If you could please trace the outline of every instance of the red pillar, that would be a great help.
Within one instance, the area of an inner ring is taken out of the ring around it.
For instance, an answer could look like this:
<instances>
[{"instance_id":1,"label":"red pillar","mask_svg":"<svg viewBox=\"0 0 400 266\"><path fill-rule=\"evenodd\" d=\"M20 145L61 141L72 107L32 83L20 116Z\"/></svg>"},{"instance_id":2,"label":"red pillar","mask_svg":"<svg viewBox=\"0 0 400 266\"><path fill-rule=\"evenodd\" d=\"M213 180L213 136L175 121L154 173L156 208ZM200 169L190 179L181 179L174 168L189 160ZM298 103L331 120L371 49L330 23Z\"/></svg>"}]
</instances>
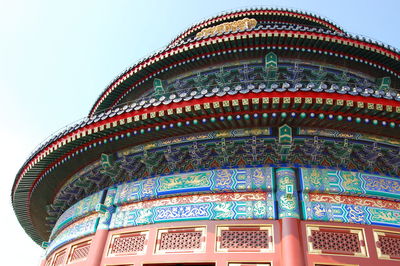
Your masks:
<instances>
[{"instance_id":1,"label":"red pillar","mask_svg":"<svg viewBox=\"0 0 400 266\"><path fill-rule=\"evenodd\" d=\"M305 264L302 246L302 242L300 238L299 219L295 218L284 218L280 221L282 221L282 237L281 248L282 246L281 253L281 266L305 266Z\"/></svg>"},{"instance_id":2,"label":"red pillar","mask_svg":"<svg viewBox=\"0 0 400 266\"><path fill-rule=\"evenodd\" d=\"M92 241L89 252L88 257L85 263L86 265L95 266L99 266L101 262L103 256L103 252L106 244L108 233L110 231L102 229L98 229L95 234Z\"/></svg>"}]
</instances>

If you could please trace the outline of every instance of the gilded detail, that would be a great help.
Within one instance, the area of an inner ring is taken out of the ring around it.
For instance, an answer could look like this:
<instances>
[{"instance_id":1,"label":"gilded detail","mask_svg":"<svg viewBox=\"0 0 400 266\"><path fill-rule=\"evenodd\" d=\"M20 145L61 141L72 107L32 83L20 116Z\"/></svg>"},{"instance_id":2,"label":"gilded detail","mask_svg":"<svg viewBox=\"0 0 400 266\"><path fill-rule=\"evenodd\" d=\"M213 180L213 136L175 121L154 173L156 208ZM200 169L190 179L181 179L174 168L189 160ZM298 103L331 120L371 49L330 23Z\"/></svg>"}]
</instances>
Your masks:
<instances>
[{"instance_id":1,"label":"gilded detail","mask_svg":"<svg viewBox=\"0 0 400 266\"><path fill-rule=\"evenodd\" d=\"M388 210L378 209L375 208L370 210L372 216L371 219L378 222L387 222L397 224L397 225L400 224L400 212L392 211Z\"/></svg>"},{"instance_id":2,"label":"gilded detail","mask_svg":"<svg viewBox=\"0 0 400 266\"><path fill-rule=\"evenodd\" d=\"M341 175L343 179L342 186L343 184L344 189L353 192L358 192L361 190L359 189L361 181L357 178L356 173L350 172L341 172Z\"/></svg>"},{"instance_id":3,"label":"gilded detail","mask_svg":"<svg viewBox=\"0 0 400 266\"><path fill-rule=\"evenodd\" d=\"M305 192L314 193L341 194L360 196L366 196L379 197L390 200L396 199L396 200L400 199L400 180L396 178L348 171L340 171L325 169L321 169L301 168L301 182Z\"/></svg>"},{"instance_id":4,"label":"gilded detail","mask_svg":"<svg viewBox=\"0 0 400 266\"><path fill-rule=\"evenodd\" d=\"M243 18L245 19L238 20L236 21L223 23L216 26L206 28L196 34L197 39L198 38L205 37L216 34L221 34L235 31L240 30L244 30L253 29L257 24L257 20L255 19Z\"/></svg>"},{"instance_id":5,"label":"gilded detail","mask_svg":"<svg viewBox=\"0 0 400 266\"><path fill-rule=\"evenodd\" d=\"M295 171L290 168L279 168L276 170L277 186L278 212L279 218L298 218L300 217L299 213L298 198L296 183L296 178Z\"/></svg>"},{"instance_id":6,"label":"gilded detail","mask_svg":"<svg viewBox=\"0 0 400 266\"><path fill-rule=\"evenodd\" d=\"M198 173L186 175L185 174L181 175L174 176L162 177L159 179L160 185L160 191L174 190L179 189L196 187L200 187L209 186L210 184L209 178L210 174L205 172L200 172L202 173Z\"/></svg>"},{"instance_id":7,"label":"gilded detail","mask_svg":"<svg viewBox=\"0 0 400 266\"><path fill-rule=\"evenodd\" d=\"M360 206L368 206L373 207L393 209L400 210L400 202L385 200L374 198L359 197L353 196L339 195L325 194L313 193L308 194L310 202L320 202L335 203L348 204L352 204Z\"/></svg>"}]
</instances>

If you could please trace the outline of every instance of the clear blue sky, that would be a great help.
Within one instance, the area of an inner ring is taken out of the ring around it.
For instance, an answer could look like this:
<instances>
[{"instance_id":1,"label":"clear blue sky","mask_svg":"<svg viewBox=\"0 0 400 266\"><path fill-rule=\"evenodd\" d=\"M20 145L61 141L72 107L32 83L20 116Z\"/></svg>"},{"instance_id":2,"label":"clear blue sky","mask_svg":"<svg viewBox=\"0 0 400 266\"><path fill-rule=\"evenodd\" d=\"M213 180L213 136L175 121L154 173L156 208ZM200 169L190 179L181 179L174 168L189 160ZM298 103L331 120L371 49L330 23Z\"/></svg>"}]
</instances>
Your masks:
<instances>
[{"instance_id":1,"label":"clear blue sky","mask_svg":"<svg viewBox=\"0 0 400 266\"><path fill-rule=\"evenodd\" d=\"M227 10L260 5L286 7L308 11L324 16L340 25L349 32L368 36L396 47L400 48L399 30L400 26L399 10L400 2L395 0L367 1L356 0L314 1L256 1L226 0L176 1L172 0L116 1L40 1L0 0L0 117L1 121L0 140L1 197L0 206L2 213L1 225L3 241L9 241L10 250L1 254L13 265L37 265L42 250L26 236L13 214L9 196L14 176L28 155L39 142L58 129L86 115L97 97L113 78L139 59L164 46L181 31L202 19Z\"/></svg>"}]
</instances>

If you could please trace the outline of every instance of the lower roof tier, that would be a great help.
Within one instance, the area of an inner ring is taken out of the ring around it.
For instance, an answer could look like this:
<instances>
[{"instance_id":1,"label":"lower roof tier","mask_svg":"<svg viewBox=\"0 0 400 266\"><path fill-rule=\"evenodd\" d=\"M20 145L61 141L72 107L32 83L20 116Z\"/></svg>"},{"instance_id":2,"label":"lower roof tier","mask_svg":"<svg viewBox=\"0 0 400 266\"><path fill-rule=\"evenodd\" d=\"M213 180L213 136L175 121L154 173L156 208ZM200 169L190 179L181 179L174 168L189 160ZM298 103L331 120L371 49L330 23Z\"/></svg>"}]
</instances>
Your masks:
<instances>
[{"instance_id":1,"label":"lower roof tier","mask_svg":"<svg viewBox=\"0 0 400 266\"><path fill-rule=\"evenodd\" d=\"M30 235L38 241L47 237L49 228L46 223L52 226L59 215L74 203L91 193L119 182L178 172L184 172L227 167L250 166L316 166L363 171L392 176L399 176L399 161L400 97L390 89L390 78L377 79L362 72L329 64L323 66L311 61L294 61L283 58L279 61L276 54L270 52L262 59L248 59L205 68L196 73L190 71L166 80L155 80L152 93L134 102L85 119L53 137L36 151L21 168L14 183L12 195L13 206L20 222ZM132 148L132 155L123 157L117 154ZM288 135L282 134L280 127L287 124ZM47 212L51 210L55 205L57 212L46 218ZM154 147L174 135L175 140ZM87 171L88 175L79 175L78 171ZM110 171L103 169L109 163ZM203 139L196 138L203 134Z\"/></svg>"},{"instance_id":2,"label":"lower roof tier","mask_svg":"<svg viewBox=\"0 0 400 266\"><path fill-rule=\"evenodd\" d=\"M325 130L309 128L292 128L285 125L278 128L263 127L228 130L219 130L168 138L140 145L129 146L114 152L107 151L96 157L85 167L81 168L83 159L90 160L87 155L78 154L63 163L70 170L65 174L58 168L37 183L29 198L30 210L34 210L31 220L25 220L35 233L41 232L42 236L37 240L48 238L48 229L59 226L55 223L64 212L69 213L67 209L80 200L91 194L116 184L137 180L147 180L153 177L169 175L175 173L187 173L203 171L210 171L214 169L231 169L243 167L277 166L288 167L317 167L365 172L373 175L392 176L395 180L398 176L400 162L398 157L400 140L365 134L345 132L336 130ZM111 144L129 140L134 134L111 140ZM98 144L93 149L108 147L109 140L105 143ZM98 200L104 197L100 194L95 194ZM84 209L95 208L85 204ZM247 119L243 118L239 120L246 124Z\"/></svg>"}]
</instances>

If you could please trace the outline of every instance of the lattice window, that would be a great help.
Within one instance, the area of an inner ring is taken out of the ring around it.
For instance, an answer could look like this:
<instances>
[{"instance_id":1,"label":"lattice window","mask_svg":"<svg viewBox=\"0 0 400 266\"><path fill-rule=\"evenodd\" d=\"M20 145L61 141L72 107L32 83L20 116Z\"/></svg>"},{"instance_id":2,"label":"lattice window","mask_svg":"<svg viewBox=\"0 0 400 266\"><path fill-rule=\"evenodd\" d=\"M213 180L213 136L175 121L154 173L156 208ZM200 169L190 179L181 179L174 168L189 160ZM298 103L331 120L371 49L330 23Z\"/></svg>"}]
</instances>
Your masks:
<instances>
[{"instance_id":1,"label":"lattice window","mask_svg":"<svg viewBox=\"0 0 400 266\"><path fill-rule=\"evenodd\" d=\"M205 247L205 238L204 236L205 232L203 226L198 228L171 229L167 230L159 230L157 242L157 251L160 253L164 253L189 252L198 252L202 251Z\"/></svg>"},{"instance_id":2,"label":"lattice window","mask_svg":"<svg viewBox=\"0 0 400 266\"><path fill-rule=\"evenodd\" d=\"M357 234L353 233L328 232L313 230L311 234L310 240L313 246L313 249L320 250L333 253L339 252L340 253L349 253L347 254L359 253L361 250L359 239Z\"/></svg>"},{"instance_id":3,"label":"lattice window","mask_svg":"<svg viewBox=\"0 0 400 266\"><path fill-rule=\"evenodd\" d=\"M183 250L196 249L200 248L201 243L201 239L202 233L200 232L179 232L167 233L161 233L160 250Z\"/></svg>"},{"instance_id":4,"label":"lattice window","mask_svg":"<svg viewBox=\"0 0 400 266\"><path fill-rule=\"evenodd\" d=\"M307 226L308 247L310 253L323 254L335 254L357 256L367 256L367 251L364 240L365 239L364 234L362 229L349 228L345 227L341 228L332 227L312 226Z\"/></svg>"},{"instance_id":5,"label":"lattice window","mask_svg":"<svg viewBox=\"0 0 400 266\"><path fill-rule=\"evenodd\" d=\"M122 236L118 238L116 238L112 246L111 251L112 254L128 253L133 252L143 251L145 243L146 238L145 235L134 235L132 236Z\"/></svg>"},{"instance_id":6,"label":"lattice window","mask_svg":"<svg viewBox=\"0 0 400 266\"><path fill-rule=\"evenodd\" d=\"M378 256L379 258L384 259L393 259L400 260L400 232L394 232L382 231L374 230L374 234Z\"/></svg>"},{"instance_id":7,"label":"lattice window","mask_svg":"<svg viewBox=\"0 0 400 266\"><path fill-rule=\"evenodd\" d=\"M148 235L148 231L144 232L131 232L113 236L109 250L109 255L119 255L128 254L133 255L144 254L146 250Z\"/></svg>"},{"instance_id":8,"label":"lattice window","mask_svg":"<svg viewBox=\"0 0 400 266\"><path fill-rule=\"evenodd\" d=\"M227 265L232 266L271 266L271 264L269 263L256 263L253 262L249 263L230 263Z\"/></svg>"},{"instance_id":9,"label":"lattice window","mask_svg":"<svg viewBox=\"0 0 400 266\"><path fill-rule=\"evenodd\" d=\"M269 252L273 251L272 226L233 226L229 227L217 227L217 251L222 252Z\"/></svg>"},{"instance_id":10,"label":"lattice window","mask_svg":"<svg viewBox=\"0 0 400 266\"><path fill-rule=\"evenodd\" d=\"M90 248L91 244L91 241L88 241L72 246L70 254L70 258L69 261L70 263L84 260L86 259L89 253Z\"/></svg>"},{"instance_id":11,"label":"lattice window","mask_svg":"<svg viewBox=\"0 0 400 266\"><path fill-rule=\"evenodd\" d=\"M45 266L51 266L52 261L52 257L50 257L52 256L48 257L45 263Z\"/></svg>"},{"instance_id":12,"label":"lattice window","mask_svg":"<svg viewBox=\"0 0 400 266\"><path fill-rule=\"evenodd\" d=\"M320 264L315 264L315 266L360 266L357 264L358 265L352 264L322 264L318 263Z\"/></svg>"},{"instance_id":13,"label":"lattice window","mask_svg":"<svg viewBox=\"0 0 400 266\"><path fill-rule=\"evenodd\" d=\"M400 258L400 238L387 236L379 236L379 246L381 250L382 254L388 255L391 257L396 257Z\"/></svg>"},{"instance_id":14,"label":"lattice window","mask_svg":"<svg viewBox=\"0 0 400 266\"><path fill-rule=\"evenodd\" d=\"M225 230L221 232L221 248L245 249L252 249L265 248L267 249L269 244L268 233L267 231L229 231Z\"/></svg>"},{"instance_id":15,"label":"lattice window","mask_svg":"<svg viewBox=\"0 0 400 266\"><path fill-rule=\"evenodd\" d=\"M120 264L116 265L112 264L113 265L105 265L108 266L134 266L134 264Z\"/></svg>"},{"instance_id":16,"label":"lattice window","mask_svg":"<svg viewBox=\"0 0 400 266\"><path fill-rule=\"evenodd\" d=\"M64 265L64 263L66 255L66 251L64 250L54 255L53 264L51 265L55 266L59 266Z\"/></svg>"}]
</instances>

